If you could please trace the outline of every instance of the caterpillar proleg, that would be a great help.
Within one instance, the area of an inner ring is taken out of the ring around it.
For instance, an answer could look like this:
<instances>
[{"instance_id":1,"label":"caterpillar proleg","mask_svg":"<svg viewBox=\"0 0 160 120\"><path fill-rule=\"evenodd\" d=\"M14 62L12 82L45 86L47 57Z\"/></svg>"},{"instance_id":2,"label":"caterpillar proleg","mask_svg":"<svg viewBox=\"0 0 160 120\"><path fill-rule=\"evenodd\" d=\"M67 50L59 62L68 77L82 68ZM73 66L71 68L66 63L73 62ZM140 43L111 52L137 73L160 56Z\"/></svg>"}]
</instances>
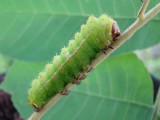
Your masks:
<instances>
[{"instance_id":1,"label":"caterpillar proleg","mask_svg":"<svg viewBox=\"0 0 160 120\"><path fill-rule=\"evenodd\" d=\"M46 65L45 69L43 72L39 73L38 77L34 80L33 81L31 87L28 92L29 96L28 98L29 102L30 105L37 111L41 110L46 103L54 96L59 93L63 95L67 94L70 92L67 90L63 88L69 84L80 84L81 81L86 78L88 72L90 72L93 68L90 66L92 62L99 54L103 54L103 53L107 55L107 50L110 49L114 49L114 43L120 35L120 31L116 21L106 15L103 15L98 18L91 16L88 19L86 24L81 26L81 30L75 34L74 40L70 40L68 46L68 47L63 47L60 54L55 56L54 57L52 62Z\"/></svg>"}]
</instances>

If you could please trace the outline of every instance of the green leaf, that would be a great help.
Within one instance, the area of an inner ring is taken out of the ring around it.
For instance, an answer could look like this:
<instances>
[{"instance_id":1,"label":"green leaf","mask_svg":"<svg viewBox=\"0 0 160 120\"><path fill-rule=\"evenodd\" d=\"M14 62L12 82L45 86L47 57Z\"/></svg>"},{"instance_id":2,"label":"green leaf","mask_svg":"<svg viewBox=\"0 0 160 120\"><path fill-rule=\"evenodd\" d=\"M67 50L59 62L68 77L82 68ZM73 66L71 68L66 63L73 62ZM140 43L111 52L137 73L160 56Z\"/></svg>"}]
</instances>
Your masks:
<instances>
[{"instance_id":1,"label":"green leaf","mask_svg":"<svg viewBox=\"0 0 160 120\"><path fill-rule=\"evenodd\" d=\"M4 56L0 53L0 74L5 73L11 65L12 63L12 61L11 60Z\"/></svg>"},{"instance_id":2,"label":"green leaf","mask_svg":"<svg viewBox=\"0 0 160 120\"><path fill-rule=\"evenodd\" d=\"M102 120L106 119L113 120L152 120L153 115L154 111L153 102L153 91L152 82L148 73L142 62L133 54L130 54L122 56L108 59L102 63L94 70L88 76L84 81L82 81L81 85L74 87L71 92L69 96L64 96L52 109L47 112L43 118L43 120L53 120L51 119L60 120ZM12 67L9 72L4 83L3 83L1 87L13 94L13 100L18 110L26 119L32 112L31 108L27 102L27 91L31 84L31 80L38 72L42 70L43 64L32 63L20 62L17 61Z\"/></svg>"},{"instance_id":3,"label":"green leaf","mask_svg":"<svg viewBox=\"0 0 160 120\"><path fill-rule=\"evenodd\" d=\"M0 3L0 50L3 54L13 58L29 61L43 61L50 60L55 53L59 53L61 48L65 45L67 45L68 40L73 38L74 34L80 29L80 25L85 23L89 15L99 16L105 13L111 16L117 20L119 24L122 32L135 20L138 10L141 5L141 0L132 1L124 0L115 1L103 0L96 0L94 1L88 0L37 0L39 1L33 0L1 0ZM121 47L118 52L115 52L115 55L121 54L133 50L145 48L159 43L160 34L159 33L160 19L160 15L156 17L142 29L135 34L134 37ZM153 7L160 0L154 0L149 3L149 8Z\"/></svg>"},{"instance_id":4,"label":"green leaf","mask_svg":"<svg viewBox=\"0 0 160 120\"><path fill-rule=\"evenodd\" d=\"M9 72L8 72L4 82L1 85L0 83L0 88L4 88L7 91L12 95L12 99L14 104L20 113L25 117L30 115L32 111L33 110L29 107L28 100L28 96L27 91L31 85L32 80L35 78L36 74L37 74L41 71L42 71L45 64L43 63L31 63L16 61L10 69Z\"/></svg>"}]
</instances>

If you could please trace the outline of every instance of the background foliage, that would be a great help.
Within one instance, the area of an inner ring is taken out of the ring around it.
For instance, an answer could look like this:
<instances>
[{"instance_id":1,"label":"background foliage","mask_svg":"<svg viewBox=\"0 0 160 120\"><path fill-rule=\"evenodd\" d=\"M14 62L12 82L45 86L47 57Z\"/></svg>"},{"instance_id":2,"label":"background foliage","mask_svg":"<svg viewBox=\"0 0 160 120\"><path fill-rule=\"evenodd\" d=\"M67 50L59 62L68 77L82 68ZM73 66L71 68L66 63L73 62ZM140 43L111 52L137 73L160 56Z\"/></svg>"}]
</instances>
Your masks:
<instances>
[{"instance_id":1,"label":"background foliage","mask_svg":"<svg viewBox=\"0 0 160 120\"><path fill-rule=\"evenodd\" d=\"M133 1L131 0L108 1L104 0L30 0L6 0L4 1L0 0L0 52L4 55L15 61L8 72L5 80L1 87L13 95L13 102L18 110L25 119L33 112L27 101L27 91L31 84L32 79L42 70L46 62L50 61L53 55L60 52L60 49L65 45L67 45L68 40L73 39L74 33L79 30L81 24L84 24L89 15L99 16L102 14L107 14L115 19L118 23L122 32L136 19L138 9L142 5L140 0ZM81 85L74 88L69 96L64 97L44 116L43 120L49 120L53 119L60 120L82 120L98 119L102 120L106 119L115 120L151 120L155 111L153 100L153 87L150 76L142 62L137 58L135 54L129 52L139 49L143 49L155 45L159 43L160 34L159 30L160 22L160 13L144 27L139 31L128 41L107 59L94 70ZM150 3L149 8L150 8L160 1L157 0L152 0Z\"/></svg>"}]
</instances>

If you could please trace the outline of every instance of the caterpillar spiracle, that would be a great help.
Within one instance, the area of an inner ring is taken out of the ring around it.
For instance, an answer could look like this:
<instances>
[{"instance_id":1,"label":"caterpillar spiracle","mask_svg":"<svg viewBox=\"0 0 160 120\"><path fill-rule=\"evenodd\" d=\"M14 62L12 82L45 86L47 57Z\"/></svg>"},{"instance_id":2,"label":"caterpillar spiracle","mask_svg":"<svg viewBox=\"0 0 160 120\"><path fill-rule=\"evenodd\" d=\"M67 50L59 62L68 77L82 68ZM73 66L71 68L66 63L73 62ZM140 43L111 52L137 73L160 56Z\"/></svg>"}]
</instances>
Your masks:
<instances>
[{"instance_id":1,"label":"caterpillar spiracle","mask_svg":"<svg viewBox=\"0 0 160 120\"><path fill-rule=\"evenodd\" d=\"M120 31L116 21L106 15L103 15L98 18L91 16L88 19L86 24L81 26L81 30L75 34L75 36L74 40L70 40L68 46L69 47L66 47L62 48L61 53L58 55L54 56L53 61L45 66L45 70L44 71L39 73L38 77L34 80L33 81L31 87L28 92L29 96L28 95L29 104L37 111L41 110L46 103L53 97L57 94L60 93L63 95L68 94L68 91L64 88L69 84L78 84L82 81L81 80L85 79L87 72L90 72L92 69L91 64L96 58L99 54L107 54L107 50L110 49L114 49L114 43L120 35Z\"/></svg>"}]
</instances>

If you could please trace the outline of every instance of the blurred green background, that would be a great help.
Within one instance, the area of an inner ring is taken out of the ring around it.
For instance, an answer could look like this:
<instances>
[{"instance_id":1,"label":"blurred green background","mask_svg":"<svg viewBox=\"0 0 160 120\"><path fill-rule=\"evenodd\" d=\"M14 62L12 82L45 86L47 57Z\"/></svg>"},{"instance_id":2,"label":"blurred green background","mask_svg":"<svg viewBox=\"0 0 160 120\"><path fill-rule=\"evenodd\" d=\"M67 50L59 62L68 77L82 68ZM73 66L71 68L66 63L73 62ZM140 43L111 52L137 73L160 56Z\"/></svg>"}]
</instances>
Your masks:
<instances>
[{"instance_id":1,"label":"blurred green background","mask_svg":"<svg viewBox=\"0 0 160 120\"><path fill-rule=\"evenodd\" d=\"M79 30L81 25L85 23L89 15L93 15L97 17L103 14L107 14L117 21L122 32L134 22L137 16L137 12L142 4L140 0L133 1L123 0L115 0L111 1L103 0L22 0L0 0L0 73L6 73L5 80L0 86L3 89L11 94L13 102L15 106L23 118L26 119L30 116L33 111L31 107L28 104L27 92L31 85L31 81L35 78L38 73L44 69L45 64L52 60L52 57L57 53L59 54L62 47L67 46L68 40L74 39L74 34ZM153 98L153 86L150 74L151 73L156 77L160 79L160 29L160 14L159 14L154 18L140 30L136 32L134 36L97 67L79 86L75 86L69 95L64 97L50 110L45 115L42 119L45 120L123 120L152 120L154 115L155 109ZM149 5L148 10L157 4L160 0L152 0Z\"/></svg>"}]
</instances>

